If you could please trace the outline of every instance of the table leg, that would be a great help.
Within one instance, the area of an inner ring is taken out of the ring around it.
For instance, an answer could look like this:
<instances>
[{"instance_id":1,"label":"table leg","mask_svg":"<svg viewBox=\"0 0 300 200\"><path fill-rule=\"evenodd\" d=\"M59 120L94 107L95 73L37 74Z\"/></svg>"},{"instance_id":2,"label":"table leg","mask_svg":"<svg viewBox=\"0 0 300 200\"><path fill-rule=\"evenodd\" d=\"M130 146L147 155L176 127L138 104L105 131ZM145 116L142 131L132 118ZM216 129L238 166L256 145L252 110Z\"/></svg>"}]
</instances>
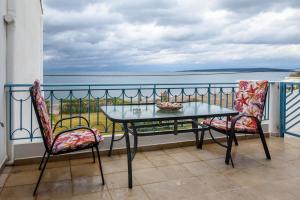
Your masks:
<instances>
[{"instance_id":1,"label":"table leg","mask_svg":"<svg viewBox=\"0 0 300 200\"><path fill-rule=\"evenodd\" d=\"M112 134L110 148L108 155L110 157L112 153L113 146L115 135L115 122L113 122L112 125Z\"/></svg>"},{"instance_id":2,"label":"table leg","mask_svg":"<svg viewBox=\"0 0 300 200\"><path fill-rule=\"evenodd\" d=\"M199 133L197 129L198 127L198 121L197 119L193 119L192 122L192 127L194 130L195 137L196 143L196 147L202 149L201 139L199 142ZM202 133L201 136L202 138Z\"/></svg>"},{"instance_id":3,"label":"table leg","mask_svg":"<svg viewBox=\"0 0 300 200\"><path fill-rule=\"evenodd\" d=\"M129 134L128 129L127 123L123 123L124 127L124 131L126 143L127 153L128 170L128 187L131 188L132 188L132 165L131 150Z\"/></svg>"},{"instance_id":4,"label":"table leg","mask_svg":"<svg viewBox=\"0 0 300 200\"><path fill-rule=\"evenodd\" d=\"M201 130L201 135L199 144L198 148L202 149L204 137L204 132L205 134L204 130Z\"/></svg>"}]
</instances>

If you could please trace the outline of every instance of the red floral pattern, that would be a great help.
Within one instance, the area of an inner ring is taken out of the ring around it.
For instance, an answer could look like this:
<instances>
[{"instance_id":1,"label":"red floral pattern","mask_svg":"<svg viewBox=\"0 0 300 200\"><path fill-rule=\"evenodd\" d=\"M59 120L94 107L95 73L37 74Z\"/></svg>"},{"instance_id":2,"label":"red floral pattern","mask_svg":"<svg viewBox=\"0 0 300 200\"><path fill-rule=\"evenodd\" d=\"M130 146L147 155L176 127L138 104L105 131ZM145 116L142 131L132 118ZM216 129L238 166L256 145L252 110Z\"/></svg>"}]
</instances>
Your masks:
<instances>
[{"instance_id":1,"label":"red floral pattern","mask_svg":"<svg viewBox=\"0 0 300 200\"><path fill-rule=\"evenodd\" d=\"M239 85L239 89L236 94L235 105L235 109L241 113L252 116L257 117L260 122L263 116L265 100L268 88L268 81L240 81ZM235 126L235 130L239 132L257 132L257 125L254 119L247 117L243 117L237 121ZM211 123L211 119L205 119L203 123L222 130L229 130L231 125L230 120L227 125L227 121L222 119L214 119Z\"/></svg>"},{"instance_id":2,"label":"red floral pattern","mask_svg":"<svg viewBox=\"0 0 300 200\"><path fill-rule=\"evenodd\" d=\"M50 148L51 145L53 140L53 133L52 131L49 117L46 104L42 95L40 87L40 82L37 80L36 80L33 85L33 97L35 100L38 113L43 129L43 134L46 140L48 147Z\"/></svg>"},{"instance_id":3,"label":"red floral pattern","mask_svg":"<svg viewBox=\"0 0 300 200\"><path fill-rule=\"evenodd\" d=\"M83 129L79 130L64 133L58 137L53 146L52 152L55 153L72 150L79 148L83 148L93 144L95 143L95 137L93 133L89 130ZM96 135L97 142L103 141L103 137L97 129L93 129Z\"/></svg>"},{"instance_id":4,"label":"red floral pattern","mask_svg":"<svg viewBox=\"0 0 300 200\"><path fill-rule=\"evenodd\" d=\"M79 130L67 132L60 135L58 137L55 141L52 151L54 153L59 153L57 152L72 150L78 148L83 148L90 145L95 142L95 138L93 133L89 130L83 129L79 129ZM54 139L53 131L51 127L50 121L46 105L40 89L40 82L36 79L33 86L33 97L35 100L38 113L41 124L43 128L43 134L46 140L49 149L51 149ZM97 142L103 141L103 137L97 129L93 129L96 135Z\"/></svg>"},{"instance_id":5,"label":"red floral pattern","mask_svg":"<svg viewBox=\"0 0 300 200\"><path fill-rule=\"evenodd\" d=\"M239 85L239 89L237 93L236 94L235 105L235 109L240 112L249 115L256 117L260 120L262 120L264 104L265 104L265 99L268 87L268 81L240 81Z\"/></svg>"},{"instance_id":6,"label":"red floral pattern","mask_svg":"<svg viewBox=\"0 0 300 200\"><path fill-rule=\"evenodd\" d=\"M243 119L237 121L235 125L235 131L238 132L247 132L254 133L258 130L257 129L256 123L252 123L252 120L248 118L244 117L243 118ZM203 121L203 124L208 125L215 128L220 130L229 131L231 127L231 123L229 120L227 125L227 121L222 119L207 119Z\"/></svg>"}]
</instances>

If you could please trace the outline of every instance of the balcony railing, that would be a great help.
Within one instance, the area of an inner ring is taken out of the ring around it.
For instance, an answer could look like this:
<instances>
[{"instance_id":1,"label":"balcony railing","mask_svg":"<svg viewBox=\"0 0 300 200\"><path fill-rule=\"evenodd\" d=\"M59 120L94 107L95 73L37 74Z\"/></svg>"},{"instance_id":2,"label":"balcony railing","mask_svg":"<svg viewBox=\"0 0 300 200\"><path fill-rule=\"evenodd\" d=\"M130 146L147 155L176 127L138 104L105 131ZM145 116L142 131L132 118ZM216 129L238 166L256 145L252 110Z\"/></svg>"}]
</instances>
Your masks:
<instances>
[{"instance_id":1,"label":"balcony railing","mask_svg":"<svg viewBox=\"0 0 300 200\"><path fill-rule=\"evenodd\" d=\"M70 84L58 85L52 84L42 85L43 90L49 113L52 126L61 118L76 116L77 115L86 117L92 126L98 128L103 132L109 134L113 124L101 113L100 106L111 105L140 104L152 104L158 101L187 102L195 101L222 106L228 108L233 108L234 104L235 94L237 90L237 83L182 83L180 84ZM30 84L8 84L5 86L7 94L8 131L10 140L28 139L32 141L35 138L40 138L40 134L37 125L29 93ZM60 123L61 128L81 125L81 120L71 120L67 123ZM268 95L263 120L269 120L269 104L270 100ZM116 130L122 132L122 127L117 125Z\"/></svg>"},{"instance_id":2,"label":"balcony railing","mask_svg":"<svg viewBox=\"0 0 300 200\"><path fill-rule=\"evenodd\" d=\"M281 121L280 126L281 124L281 134L288 134L296 136L300 136L300 83L290 82L284 82L280 84L281 95L280 100L281 100L280 105Z\"/></svg>"}]
</instances>

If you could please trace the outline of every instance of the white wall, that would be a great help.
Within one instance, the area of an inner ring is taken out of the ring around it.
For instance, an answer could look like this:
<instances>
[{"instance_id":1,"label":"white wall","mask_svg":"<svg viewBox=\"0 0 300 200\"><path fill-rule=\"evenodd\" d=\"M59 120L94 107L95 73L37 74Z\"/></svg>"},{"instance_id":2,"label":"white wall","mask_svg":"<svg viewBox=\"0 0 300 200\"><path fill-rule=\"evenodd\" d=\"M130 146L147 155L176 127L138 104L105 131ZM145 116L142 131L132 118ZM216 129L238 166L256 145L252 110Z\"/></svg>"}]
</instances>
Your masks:
<instances>
[{"instance_id":1,"label":"white wall","mask_svg":"<svg viewBox=\"0 0 300 200\"><path fill-rule=\"evenodd\" d=\"M43 75L43 26L42 9L40 0L0 0L1 1L7 1L7 6L1 6L1 8L7 8L7 14L13 17L15 22L7 24L6 51L6 83L22 84L27 83L32 83L36 79L42 79ZM14 161L14 142L7 140L7 152L10 164ZM14 123L16 127L19 122L19 110L14 113L14 107L19 105L13 103L12 110L12 129L14 129ZM30 102L25 105L23 111L26 120L29 112L30 114ZM22 98L22 96L28 96L28 93L15 97L18 98ZM24 124L29 126L30 120L27 120Z\"/></svg>"},{"instance_id":2,"label":"white wall","mask_svg":"<svg viewBox=\"0 0 300 200\"><path fill-rule=\"evenodd\" d=\"M8 50L7 73L7 83L32 83L36 78L41 79L43 72L42 62L43 58L43 29L42 12L40 2L40 0L9 0L8 7L8 12L15 16L15 23L8 26L8 34L7 38L8 42Z\"/></svg>"},{"instance_id":3,"label":"white wall","mask_svg":"<svg viewBox=\"0 0 300 200\"><path fill-rule=\"evenodd\" d=\"M5 99L4 86L6 79L6 28L5 23L2 17L6 14L6 0L0 0L0 18L1 16L0 25L0 122L5 122ZM6 158L6 132L4 128L0 127L0 169L2 166Z\"/></svg>"}]
</instances>

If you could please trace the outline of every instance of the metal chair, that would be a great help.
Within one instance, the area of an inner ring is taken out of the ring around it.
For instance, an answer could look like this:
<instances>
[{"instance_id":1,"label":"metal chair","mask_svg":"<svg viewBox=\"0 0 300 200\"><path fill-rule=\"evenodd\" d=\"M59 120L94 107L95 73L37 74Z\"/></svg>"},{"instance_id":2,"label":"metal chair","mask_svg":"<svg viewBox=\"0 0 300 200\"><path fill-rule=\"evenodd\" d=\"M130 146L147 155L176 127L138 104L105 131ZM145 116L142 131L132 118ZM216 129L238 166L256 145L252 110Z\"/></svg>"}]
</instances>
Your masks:
<instances>
[{"instance_id":1,"label":"metal chair","mask_svg":"<svg viewBox=\"0 0 300 200\"><path fill-rule=\"evenodd\" d=\"M259 134L267 159L271 159L271 158L262 128L261 123L265 106L267 93L268 89L268 81L239 81L239 88L236 94L235 105L235 110L239 111L240 114L230 119L215 119L217 118L203 120L202 124L209 126L210 129L217 131L224 134L228 136L227 145L221 145L227 148L226 160L226 164L228 164L231 157L231 150L233 139L238 146L238 143L236 137L236 133L251 134ZM210 136L214 139L212 135L209 129Z\"/></svg>"},{"instance_id":2,"label":"metal chair","mask_svg":"<svg viewBox=\"0 0 300 200\"><path fill-rule=\"evenodd\" d=\"M33 193L34 197L35 196L40 182L50 156L59 155L91 148L92 150L94 164L95 160L94 148L96 149L99 165L102 180L102 184L105 185L104 179L100 157L98 146L101 141L103 141L103 137L97 129L90 128L89 123L87 119L81 116L77 116L68 118L64 118L58 121L52 130L47 109L46 104L42 95L39 81L36 80L33 85L30 89L30 94L32 102L41 133L43 141L45 148L45 152L43 156L42 160L39 166L39 170L41 170L39 178ZM72 120L74 118L80 118L84 120L87 124L87 126L82 126L65 130L55 134L54 133L58 126L62 121L68 120Z\"/></svg>"}]
</instances>

